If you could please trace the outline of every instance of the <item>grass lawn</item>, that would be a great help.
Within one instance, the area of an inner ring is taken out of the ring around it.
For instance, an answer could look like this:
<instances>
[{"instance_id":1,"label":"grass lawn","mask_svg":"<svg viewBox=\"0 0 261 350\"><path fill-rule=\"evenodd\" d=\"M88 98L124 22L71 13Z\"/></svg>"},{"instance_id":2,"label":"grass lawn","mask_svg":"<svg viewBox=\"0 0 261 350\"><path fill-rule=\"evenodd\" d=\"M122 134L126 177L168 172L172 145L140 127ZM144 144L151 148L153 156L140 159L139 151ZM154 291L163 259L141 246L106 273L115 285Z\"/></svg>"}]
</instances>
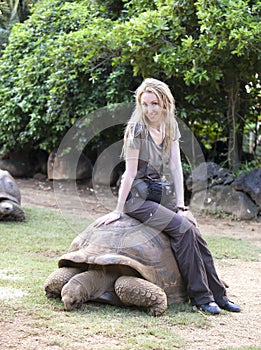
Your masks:
<instances>
[{"instance_id":1,"label":"grass lawn","mask_svg":"<svg viewBox=\"0 0 261 350\"><path fill-rule=\"evenodd\" d=\"M58 210L50 210L31 206L25 208L27 215L27 220L23 223L0 223L0 321L11 322L16 318L30 317L30 323L37 334L42 336L46 335L48 348L56 347L62 349L84 349L80 345L84 343L89 344L88 349L159 349L167 349L184 348L185 340L173 333L173 325L203 328L211 327L209 318L193 311L189 305L179 305L171 306L162 317L155 318L147 315L142 311L135 308L121 308L92 302L84 305L80 311L70 312L64 312L62 303L58 300L47 300L45 296L43 286L48 275L56 269L58 257L66 252L76 233L68 226ZM254 261L258 259L259 249L254 245L244 241L221 237L205 237L216 259L231 258ZM95 345L97 338L104 346Z\"/></svg>"}]
</instances>

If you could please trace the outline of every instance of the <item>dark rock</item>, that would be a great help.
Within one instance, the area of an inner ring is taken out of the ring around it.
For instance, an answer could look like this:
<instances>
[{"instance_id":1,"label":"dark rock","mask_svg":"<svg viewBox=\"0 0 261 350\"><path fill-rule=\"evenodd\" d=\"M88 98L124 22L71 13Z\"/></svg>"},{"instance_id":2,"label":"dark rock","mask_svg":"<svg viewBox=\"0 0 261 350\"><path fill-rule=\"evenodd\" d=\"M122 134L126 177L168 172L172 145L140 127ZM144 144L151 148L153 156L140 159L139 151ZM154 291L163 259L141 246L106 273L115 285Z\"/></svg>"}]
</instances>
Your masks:
<instances>
[{"instance_id":1,"label":"dark rock","mask_svg":"<svg viewBox=\"0 0 261 350\"><path fill-rule=\"evenodd\" d=\"M57 157L54 150L50 155L48 159L47 174L49 180L81 180L90 178L92 175L92 165L89 159L82 153L78 161L78 163L73 154L68 154L62 157L61 156Z\"/></svg>"},{"instance_id":2,"label":"dark rock","mask_svg":"<svg viewBox=\"0 0 261 350\"><path fill-rule=\"evenodd\" d=\"M233 215L240 219L244 219L246 220L251 219L257 216L259 210L257 207L245 193L232 190L228 189L222 193L222 203L220 203L220 208L225 212Z\"/></svg>"},{"instance_id":3,"label":"dark rock","mask_svg":"<svg viewBox=\"0 0 261 350\"><path fill-rule=\"evenodd\" d=\"M230 186L219 185L208 189L206 192L203 191L195 193L191 199L190 206L192 210L205 209L212 211L216 211L218 210L228 214L232 214L239 219L246 220L254 218L258 215L259 209L255 204L246 194L242 192L236 191Z\"/></svg>"},{"instance_id":4,"label":"dark rock","mask_svg":"<svg viewBox=\"0 0 261 350\"><path fill-rule=\"evenodd\" d=\"M211 187L219 185L228 185L232 183L234 179L233 173L229 170L221 167L212 161L207 163L203 163L193 170L191 174L186 181L186 185L187 189L193 193L204 190Z\"/></svg>"},{"instance_id":5,"label":"dark rock","mask_svg":"<svg viewBox=\"0 0 261 350\"><path fill-rule=\"evenodd\" d=\"M245 193L250 196L251 199L259 206L261 206L261 168L257 169L255 169L249 172L247 172L243 173L236 178L232 185L232 186L235 190L244 192Z\"/></svg>"},{"instance_id":6,"label":"dark rock","mask_svg":"<svg viewBox=\"0 0 261 350\"><path fill-rule=\"evenodd\" d=\"M98 158L95 163L93 174L93 184L95 188L97 184L98 185L107 186L115 186L119 180L124 171L124 162L121 161L120 154L121 150L119 147L119 143L116 143L100 154Z\"/></svg>"},{"instance_id":7,"label":"dark rock","mask_svg":"<svg viewBox=\"0 0 261 350\"><path fill-rule=\"evenodd\" d=\"M46 180L46 176L42 173L37 173L32 177L35 179L39 181L45 181Z\"/></svg>"},{"instance_id":8,"label":"dark rock","mask_svg":"<svg viewBox=\"0 0 261 350\"><path fill-rule=\"evenodd\" d=\"M47 176L47 167L48 153L42 150L38 150L28 151L24 150L24 151L13 152L9 152L6 154L0 157L0 168L9 172L13 176L17 178L22 177L33 177L37 173L41 173Z\"/></svg>"},{"instance_id":9,"label":"dark rock","mask_svg":"<svg viewBox=\"0 0 261 350\"><path fill-rule=\"evenodd\" d=\"M31 151L30 157L32 166L33 166L34 171L34 175L38 173L45 175L46 178L47 176L47 165L49 154L45 151L41 150L37 150L32 152Z\"/></svg>"},{"instance_id":10,"label":"dark rock","mask_svg":"<svg viewBox=\"0 0 261 350\"><path fill-rule=\"evenodd\" d=\"M0 160L0 169L8 171L12 176L16 178L23 177L31 177L33 174L33 168L29 160L30 159L22 158L18 159L4 159Z\"/></svg>"}]
</instances>

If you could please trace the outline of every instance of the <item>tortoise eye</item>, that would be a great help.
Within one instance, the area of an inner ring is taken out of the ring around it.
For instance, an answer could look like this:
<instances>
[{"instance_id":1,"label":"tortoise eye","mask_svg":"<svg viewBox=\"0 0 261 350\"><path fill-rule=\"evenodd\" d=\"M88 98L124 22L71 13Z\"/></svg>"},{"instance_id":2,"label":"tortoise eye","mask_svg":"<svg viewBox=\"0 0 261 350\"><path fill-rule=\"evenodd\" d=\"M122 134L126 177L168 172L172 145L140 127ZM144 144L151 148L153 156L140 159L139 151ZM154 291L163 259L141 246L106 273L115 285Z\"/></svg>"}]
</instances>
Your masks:
<instances>
[{"instance_id":1,"label":"tortoise eye","mask_svg":"<svg viewBox=\"0 0 261 350\"><path fill-rule=\"evenodd\" d=\"M81 300L80 302L76 302L72 305L74 309L80 309L82 306L83 302Z\"/></svg>"}]
</instances>

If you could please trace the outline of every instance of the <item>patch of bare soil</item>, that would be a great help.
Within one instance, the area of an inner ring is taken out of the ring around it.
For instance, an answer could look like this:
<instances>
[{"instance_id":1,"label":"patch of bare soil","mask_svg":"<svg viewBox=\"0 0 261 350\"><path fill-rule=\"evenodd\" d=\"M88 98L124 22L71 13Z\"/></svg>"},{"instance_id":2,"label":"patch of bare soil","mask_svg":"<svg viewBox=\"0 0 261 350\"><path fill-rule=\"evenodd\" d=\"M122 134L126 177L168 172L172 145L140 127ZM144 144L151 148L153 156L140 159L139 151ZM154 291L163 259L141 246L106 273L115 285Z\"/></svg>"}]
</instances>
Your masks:
<instances>
[{"instance_id":1,"label":"patch of bare soil","mask_svg":"<svg viewBox=\"0 0 261 350\"><path fill-rule=\"evenodd\" d=\"M204 316L210 318L212 327L205 329L173 325L173 334L177 334L187 340L185 350L221 350L229 347L237 349L251 346L256 349L261 349L261 289L261 262L245 262L229 259L216 260L216 267L221 278L229 284L228 293L229 298L242 306L242 313L232 313L224 312L217 316ZM0 349L61 349L54 343L50 343L50 334L46 335L44 330L36 329L29 317L21 320L18 316L13 323L0 323ZM225 236L249 241L261 247L261 223L257 221L236 221L229 218L218 218L201 213L197 218L202 235ZM52 208L58 207L54 193L52 182L41 180L30 179L22 180L17 180L22 196L22 205L37 205ZM97 200L86 184L78 184L78 195L94 219L106 213L106 209ZM107 349L112 348L116 344L107 344L94 337L92 344L88 344L91 349L101 349L100 345ZM70 208L73 199L66 197L66 186L64 186L64 199ZM83 349L80 345L78 349Z\"/></svg>"}]
</instances>

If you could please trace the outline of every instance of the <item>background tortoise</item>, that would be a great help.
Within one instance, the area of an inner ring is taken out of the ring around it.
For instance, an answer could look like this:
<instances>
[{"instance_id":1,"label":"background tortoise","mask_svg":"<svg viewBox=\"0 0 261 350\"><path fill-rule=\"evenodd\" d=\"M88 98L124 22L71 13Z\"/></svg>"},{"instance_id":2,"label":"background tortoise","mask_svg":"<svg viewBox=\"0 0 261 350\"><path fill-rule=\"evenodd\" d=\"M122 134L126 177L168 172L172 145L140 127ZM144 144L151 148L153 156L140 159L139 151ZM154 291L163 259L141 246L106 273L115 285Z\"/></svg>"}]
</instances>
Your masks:
<instances>
[{"instance_id":1,"label":"background tortoise","mask_svg":"<svg viewBox=\"0 0 261 350\"><path fill-rule=\"evenodd\" d=\"M132 218L126 216L108 225L95 228L92 224L82 233L73 240L68 252L61 257L58 262L58 269L51 274L47 279L44 286L47 297L61 297L66 311L81 308L82 303L92 300L105 302L116 305L133 305L145 308L148 314L156 316L163 314L168 305L186 301L187 297L183 282L179 272L178 267L171 248L169 238L164 234L144 225Z\"/></svg>"},{"instance_id":2,"label":"background tortoise","mask_svg":"<svg viewBox=\"0 0 261 350\"><path fill-rule=\"evenodd\" d=\"M25 213L21 206L21 196L20 191L14 179L8 171L2 170L0 168L0 220L12 220L21 221L25 219Z\"/></svg>"}]
</instances>

